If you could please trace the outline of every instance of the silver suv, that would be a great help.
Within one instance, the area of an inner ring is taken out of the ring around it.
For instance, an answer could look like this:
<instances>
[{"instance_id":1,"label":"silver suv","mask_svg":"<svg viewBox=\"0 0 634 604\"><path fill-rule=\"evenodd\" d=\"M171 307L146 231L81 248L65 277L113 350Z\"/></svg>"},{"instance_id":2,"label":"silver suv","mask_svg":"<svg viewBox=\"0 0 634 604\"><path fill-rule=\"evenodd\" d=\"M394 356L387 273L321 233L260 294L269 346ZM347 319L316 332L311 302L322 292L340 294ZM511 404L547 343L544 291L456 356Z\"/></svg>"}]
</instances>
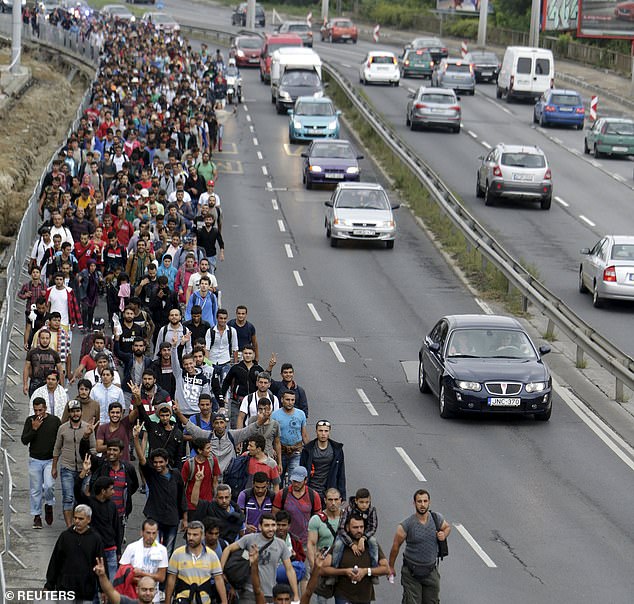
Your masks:
<instances>
[{"instance_id":1,"label":"silver suv","mask_svg":"<svg viewBox=\"0 0 634 604\"><path fill-rule=\"evenodd\" d=\"M500 143L485 156L480 156L481 164L477 173L476 193L477 197L485 199L485 205L493 206L497 198L507 197L526 198L539 200L542 209L547 210L551 207L552 193L552 178L547 159L543 151L536 146L511 145Z\"/></svg>"},{"instance_id":2,"label":"silver suv","mask_svg":"<svg viewBox=\"0 0 634 604\"><path fill-rule=\"evenodd\" d=\"M472 64L461 59L453 59L445 58L435 65L432 75L431 82L433 87L446 88L453 89L456 93L463 92L474 96L476 82Z\"/></svg>"}]
</instances>

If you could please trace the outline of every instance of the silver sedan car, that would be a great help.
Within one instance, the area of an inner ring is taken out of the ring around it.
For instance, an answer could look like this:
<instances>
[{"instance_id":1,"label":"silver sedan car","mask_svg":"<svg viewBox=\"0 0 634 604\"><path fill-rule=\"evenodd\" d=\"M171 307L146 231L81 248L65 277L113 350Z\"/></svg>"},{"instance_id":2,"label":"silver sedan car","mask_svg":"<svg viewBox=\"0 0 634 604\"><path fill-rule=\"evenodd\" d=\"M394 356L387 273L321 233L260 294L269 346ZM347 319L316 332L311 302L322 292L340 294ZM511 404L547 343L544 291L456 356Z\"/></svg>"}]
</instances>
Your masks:
<instances>
[{"instance_id":1,"label":"silver sedan car","mask_svg":"<svg viewBox=\"0 0 634 604\"><path fill-rule=\"evenodd\" d=\"M595 246L591 249L586 248L581 250L582 257L579 270L579 292L584 293L590 291L593 296L593 306L601 307L605 299L620 300L634 300L634 236L621 236L607 235L597 242Z\"/></svg>"},{"instance_id":2,"label":"silver sedan car","mask_svg":"<svg viewBox=\"0 0 634 604\"><path fill-rule=\"evenodd\" d=\"M393 211L398 208L401 204L392 204L382 186L375 183L354 183L350 182L338 184L330 200L325 202L326 210L325 220L326 236L330 241L331 247L337 247L340 240L382 241L388 249L393 249L396 233L396 227Z\"/></svg>"},{"instance_id":3,"label":"silver sedan car","mask_svg":"<svg viewBox=\"0 0 634 604\"><path fill-rule=\"evenodd\" d=\"M459 133L461 126L461 108L457 96L453 90L441 88L420 87L418 91L409 95L410 99L407 106L406 123L413 131L419 126L438 126L449 127L454 133Z\"/></svg>"}]
</instances>

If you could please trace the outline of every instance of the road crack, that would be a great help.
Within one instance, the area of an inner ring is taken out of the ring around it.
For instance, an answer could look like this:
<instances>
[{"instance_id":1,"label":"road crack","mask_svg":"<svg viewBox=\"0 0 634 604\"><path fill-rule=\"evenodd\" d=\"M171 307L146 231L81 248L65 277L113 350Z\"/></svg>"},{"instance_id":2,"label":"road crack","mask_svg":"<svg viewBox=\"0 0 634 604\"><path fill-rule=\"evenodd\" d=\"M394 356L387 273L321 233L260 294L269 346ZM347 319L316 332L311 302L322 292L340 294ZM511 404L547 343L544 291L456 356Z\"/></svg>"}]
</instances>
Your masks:
<instances>
[{"instance_id":1,"label":"road crack","mask_svg":"<svg viewBox=\"0 0 634 604\"><path fill-rule=\"evenodd\" d=\"M540 584L544 585L544 581L538 576L530 570L529 566L525 563L519 555L509 543L503 538L499 532L493 530L493 533L495 540L502 544L508 551L511 555L522 567L527 574L538 581Z\"/></svg>"}]
</instances>

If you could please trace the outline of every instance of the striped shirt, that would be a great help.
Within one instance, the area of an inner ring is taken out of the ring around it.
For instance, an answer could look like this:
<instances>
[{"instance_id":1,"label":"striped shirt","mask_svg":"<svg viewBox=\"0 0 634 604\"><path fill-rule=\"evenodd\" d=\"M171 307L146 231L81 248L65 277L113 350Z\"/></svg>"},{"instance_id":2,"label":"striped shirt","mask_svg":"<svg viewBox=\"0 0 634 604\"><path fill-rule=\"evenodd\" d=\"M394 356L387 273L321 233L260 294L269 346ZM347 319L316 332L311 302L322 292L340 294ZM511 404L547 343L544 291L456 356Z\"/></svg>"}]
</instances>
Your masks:
<instances>
[{"instance_id":1,"label":"striped shirt","mask_svg":"<svg viewBox=\"0 0 634 604\"><path fill-rule=\"evenodd\" d=\"M212 577L217 575L221 575L223 571L217 555L210 549L203 545L199 558L194 556L188 546L182 546L176 549L169 560L168 573L175 575L186 584L190 585L195 584L199 585L207 581ZM174 598L189 598L189 590L186 589L174 594ZM202 599L202 604L210 604L210 598L206 592L199 592Z\"/></svg>"}]
</instances>

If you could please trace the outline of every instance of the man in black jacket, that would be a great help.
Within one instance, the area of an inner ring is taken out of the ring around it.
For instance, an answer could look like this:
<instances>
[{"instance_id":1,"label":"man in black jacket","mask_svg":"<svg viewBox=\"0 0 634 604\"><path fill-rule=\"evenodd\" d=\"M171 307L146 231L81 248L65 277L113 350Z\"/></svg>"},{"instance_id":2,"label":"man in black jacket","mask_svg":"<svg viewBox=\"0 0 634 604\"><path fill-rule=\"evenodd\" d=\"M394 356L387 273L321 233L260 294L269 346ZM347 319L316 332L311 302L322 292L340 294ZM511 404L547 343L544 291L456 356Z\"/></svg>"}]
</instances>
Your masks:
<instances>
[{"instance_id":1,"label":"man in black jacket","mask_svg":"<svg viewBox=\"0 0 634 604\"><path fill-rule=\"evenodd\" d=\"M51 555L46 575L46 581L44 589L48 591L74 591L76 601L92 601L97 591L97 578L93 571L96 559L104 556L102 541L100 536L90 526L92 511L89 506L81 504L74 509L72 526L63 531L58 538Z\"/></svg>"},{"instance_id":2,"label":"man in black jacket","mask_svg":"<svg viewBox=\"0 0 634 604\"><path fill-rule=\"evenodd\" d=\"M169 463L172 468L180 470L185 452L185 444L183 432L177 422L172 419L172 409L170 404L166 402L156 405L155 409L155 413L159 420L158 422L152 421L141 402L140 399L133 399L133 403L139 412L139 417L147 433L149 450L162 449L167 450Z\"/></svg>"},{"instance_id":3,"label":"man in black jacket","mask_svg":"<svg viewBox=\"0 0 634 604\"><path fill-rule=\"evenodd\" d=\"M346 483L343 445L330 439L331 423L326 420L319 420L316 424L317 438L305 445L300 456L300 464L308 471L308 486L318 492L323 502L327 489L336 487L344 501L346 497Z\"/></svg>"}]
</instances>

